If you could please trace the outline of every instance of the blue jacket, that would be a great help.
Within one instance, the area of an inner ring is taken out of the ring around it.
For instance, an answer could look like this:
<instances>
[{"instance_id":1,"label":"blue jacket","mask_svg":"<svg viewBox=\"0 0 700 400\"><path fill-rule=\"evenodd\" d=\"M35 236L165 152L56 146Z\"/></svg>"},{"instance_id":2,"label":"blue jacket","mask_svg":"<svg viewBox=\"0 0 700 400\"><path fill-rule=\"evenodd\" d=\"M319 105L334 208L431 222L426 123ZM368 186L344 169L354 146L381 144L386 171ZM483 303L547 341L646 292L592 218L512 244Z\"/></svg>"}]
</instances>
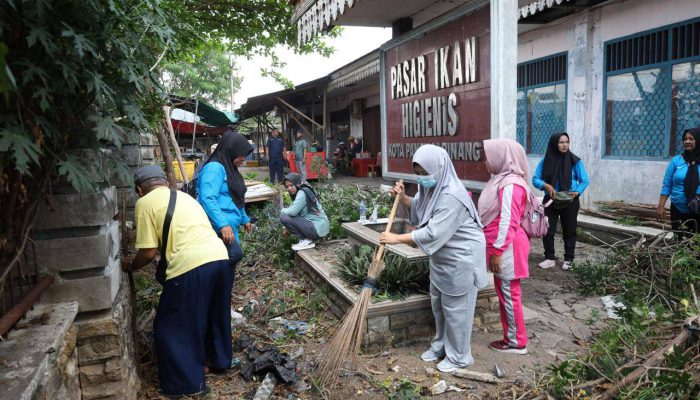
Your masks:
<instances>
[{"instance_id":1,"label":"blue jacket","mask_svg":"<svg viewBox=\"0 0 700 400\"><path fill-rule=\"evenodd\" d=\"M660 195L663 196L668 196L671 200L672 205L676 207L681 213L687 214L691 213L687 206L689 200L685 193L684 184L688 168L687 164L681 155L676 155L670 162L666 170ZM696 194L700 194L700 186L699 186Z\"/></svg>"},{"instance_id":2,"label":"blue jacket","mask_svg":"<svg viewBox=\"0 0 700 400\"><path fill-rule=\"evenodd\" d=\"M572 170L572 175L571 192L577 192L581 196L588 186L590 181L585 169L581 160L579 160L574 166ZM542 178L543 163L544 159L539 162L532 180L533 186L540 190L544 190L544 186L545 182ZM559 192L559 184L558 181L555 187L555 191Z\"/></svg>"},{"instance_id":3,"label":"blue jacket","mask_svg":"<svg viewBox=\"0 0 700 400\"><path fill-rule=\"evenodd\" d=\"M222 227L231 226L237 241L239 240L238 226L247 224L250 220L246 213L245 208L238 208L234 203L229 193L227 184L226 173L223 165L218 162L213 161L206 164L202 169L197 179L198 202L202 205L215 231L219 234Z\"/></svg>"}]
</instances>

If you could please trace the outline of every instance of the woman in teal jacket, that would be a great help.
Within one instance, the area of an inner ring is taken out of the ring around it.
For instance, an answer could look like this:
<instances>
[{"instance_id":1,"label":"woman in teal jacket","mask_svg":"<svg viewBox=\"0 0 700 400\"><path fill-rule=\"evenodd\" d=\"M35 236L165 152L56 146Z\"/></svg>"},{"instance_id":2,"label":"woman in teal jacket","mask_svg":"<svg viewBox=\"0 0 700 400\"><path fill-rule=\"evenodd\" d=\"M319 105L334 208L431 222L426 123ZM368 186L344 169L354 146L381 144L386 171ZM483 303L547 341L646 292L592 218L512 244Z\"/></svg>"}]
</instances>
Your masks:
<instances>
[{"instance_id":1,"label":"woman in teal jacket","mask_svg":"<svg viewBox=\"0 0 700 400\"><path fill-rule=\"evenodd\" d=\"M197 178L197 184L198 200L208 216L213 228L223 240L228 250L230 263L233 268L243 257L238 234L239 226L243 225L248 232L252 232L252 225L245 211L245 194L247 190L244 180L238 169L253 150L253 148L245 137L232 131L227 131L215 150L202 168Z\"/></svg>"},{"instance_id":2,"label":"woman in teal jacket","mask_svg":"<svg viewBox=\"0 0 700 400\"><path fill-rule=\"evenodd\" d=\"M550 206L544 209L549 221L549 228L547 233L543 238L545 260L538 265L544 269L555 266L554 238L560 217L565 248L562 269L567 270L573 267L577 237L577 218L580 206L579 197L589 185L589 179L582 161L569 150L569 135L564 132L554 134L550 137L545 156L540 162L533 176L532 182L534 187L545 192L544 203L554 196L554 192L567 192L573 199L570 203L560 207Z\"/></svg>"},{"instance_id":3,"label":"woman in teal jacket","mask_svg":"<svg viewBox=\"0 0 700 400\"><path fill-rule=\"evenodd\" d=\"M683 136L684 152L674 157L667 168L664 178L657 210L659 221L664 218L666 201L670 196L671 202L671 221L672 229L676 231L684 230L696 233L700 231L700 214L693 212L688 206L689 201L694 197L700 194L700 188L698 184L700 153L697 144L700 139L700 127L686 130Z\"/></svg>"},{"instance_id":4,"label":"woman in teal jacket","mask_svg":"<svg viewBox=\"0 0 700 400\"><path fill-rule=\"evenodd\" d=\"M297 173L290 173L285 177L284 182L285 187L293 200L291 205L281 210L280 221L287 230L296 236L301 240L296 244L291 248L296 251L316 247L314 242L327 235L329 231L329 221L318 199L314 190L308 183L303 181L301 175Z\"/></svg>"}]
</instances>

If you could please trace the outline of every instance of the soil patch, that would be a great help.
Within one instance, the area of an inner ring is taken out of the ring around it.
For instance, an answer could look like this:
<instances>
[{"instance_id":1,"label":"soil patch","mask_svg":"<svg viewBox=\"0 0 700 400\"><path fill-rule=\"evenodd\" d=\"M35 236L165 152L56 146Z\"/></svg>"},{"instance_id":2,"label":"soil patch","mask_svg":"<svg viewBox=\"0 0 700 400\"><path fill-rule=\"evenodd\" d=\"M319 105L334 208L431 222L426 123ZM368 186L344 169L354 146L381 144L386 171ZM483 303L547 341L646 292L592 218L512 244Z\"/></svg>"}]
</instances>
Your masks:
<instances>
[{"instance_id":1,"label":"soil patch","mask_svg":"<svg viewBox=\"0 0 700 400\"><path fill-rule=\"evenodd\" d=\"M530 279L523 283L524 304L532 318L528 319L529 353L523 356L497 353L488 348L488 342L501 338L502 332L483 328L472 333L472 349L476 363L470 370L492 374L496 364L507 373L502 383L510 385L528 382L548 364L581 351L593 334L604 326L605 313L599 298L582 296L576 293L573 271L562 271L559 264L554 268L543 270L536 266L543 258L541 240L533 240L530 261ZM309 384L313 364L338 321L326 310L323 299L325 287L315 287L297 271L276 270L265 262L238 266L232 308L244 316L246 322L235 326L234 341L244 334L250 335L258 345L276 345L280 350L293 356L297 362L297 373ZM395 392L401 381L407 379L427 388L442 379L464 391L459 393L451 392L431 397L438 399L484 398L503 389L496 386L455 377L437 372L434 364L420 361L419 356L430 344L427 337L425 343L399 348L389 346L373 354L361 354L354 364L348 363L335 387L326 390L323 395L305 385L290 387L280 384L276 386L273 398L280 399L344 398L385 399ZM233 369L222 375L207 374L208 399L251 399L263 378L255 376L251 382L243 380L238 369ZM139 399L158 399L155 364L150 364L146 370ZM579 242L577 246L577 262L601 260L605 257L605 250ZM308 322L308 331L304 334L286 330L270 320L279 316L291 320ZM346 245L343 241L336 241L323 252L329 262L336 262ZM564 248L561 239L557 238L556 247L558 252ZM245 354L237 352L236 356L243 358Z\"/></svg>"}]
</instances>

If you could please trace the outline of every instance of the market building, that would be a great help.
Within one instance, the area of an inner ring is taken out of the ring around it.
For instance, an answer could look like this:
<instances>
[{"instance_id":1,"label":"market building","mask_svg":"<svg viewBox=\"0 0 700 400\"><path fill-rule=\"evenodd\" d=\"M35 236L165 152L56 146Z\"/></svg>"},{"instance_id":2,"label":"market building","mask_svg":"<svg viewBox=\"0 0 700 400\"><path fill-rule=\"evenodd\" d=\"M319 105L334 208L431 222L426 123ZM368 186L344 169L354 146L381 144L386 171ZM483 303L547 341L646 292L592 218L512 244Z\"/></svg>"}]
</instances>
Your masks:
<instances>
[{"instance_id":1,"label":"market building","mask_svg":"<svg viewBox=\"0 0 700 400\"><path fill-rule=\"evenodd\" d=\"M629 202L656 203L667 161L682 150L682 130L700 125L700 3L696 0L544 0L460 1L448 2L429 0L304 0L296 2L292 20L298 24L301 43L333 25L391 26L395 37L378 49L378 78L383 176L410 178L410 155L422 143L438 143L451 154L461 178L468 187L478 192L486 178L480 141L492 137L509 137L517 140L526 148L532 172L543 155L550 134L565 131L570 134L572 150L584 160L592 182L583 200L588 207L595 207L595 201L623 200ZM374 106L371 93L363 107ZM367 94L372 92L372 85L365 82ZM366 142L371 133L362 132Z\"/></svg>"}]
</instances>

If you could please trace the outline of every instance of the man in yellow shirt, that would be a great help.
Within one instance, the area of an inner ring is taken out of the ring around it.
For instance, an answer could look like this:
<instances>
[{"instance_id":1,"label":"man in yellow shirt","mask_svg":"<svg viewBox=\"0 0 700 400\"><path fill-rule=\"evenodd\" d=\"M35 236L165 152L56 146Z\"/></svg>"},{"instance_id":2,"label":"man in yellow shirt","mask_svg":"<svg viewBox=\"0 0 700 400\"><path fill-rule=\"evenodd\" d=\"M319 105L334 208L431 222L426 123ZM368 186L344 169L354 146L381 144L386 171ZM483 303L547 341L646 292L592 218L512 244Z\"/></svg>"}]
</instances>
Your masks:
<instances>
[{"instance_id":1,"label":"man in yellow shirt","mask_svg":"<svg viewBox=\"0 0 700 400\"><path fill-rule=\"evenodd\" d=\"M173 191L175 204L167 238L165 256L167 263L163 288L154 323L155 350L158 362L158 374L162 394L178 396L199 394L205 392L205 367L221 371L230 367L232 357L230 311L233 272L229 264L227 248L213 230L204 211L196 200L181 191ZM140 168L135 173L136 190L140 198L136 203L135 210L137 254L132 261L125 262L123 267L126 271L138 269L150 263L162 247L164 223L171 196L164 173L160 167L152 165Z\"/></svg>"}]
</instances>

